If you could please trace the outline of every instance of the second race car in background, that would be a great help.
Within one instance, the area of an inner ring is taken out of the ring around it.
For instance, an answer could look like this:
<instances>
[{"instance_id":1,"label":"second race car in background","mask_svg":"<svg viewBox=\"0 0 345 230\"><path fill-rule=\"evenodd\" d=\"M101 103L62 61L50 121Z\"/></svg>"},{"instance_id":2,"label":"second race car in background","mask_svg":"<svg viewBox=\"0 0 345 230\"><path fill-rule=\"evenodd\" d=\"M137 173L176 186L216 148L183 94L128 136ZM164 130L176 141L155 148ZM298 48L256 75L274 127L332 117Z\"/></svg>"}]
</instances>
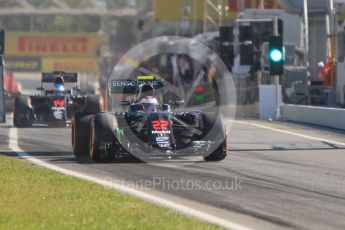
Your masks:
<instances>
[{"instance_id":1,"label":"second race car in background","mask_svg":"<svg viewBox=\"0 0 345 230\"><path fill-rule=\"evenodd\" d=\"M16 127L29 127L36 123L43 123L51 125L65 125L69 123L75 112L83 110L84 111L91 111L96 113L101 111L101 100L99 96L82 94L77 85L77 73L68 73L60 71L56 71L51 73L42 73L41 86L36 90L40 90L40 94L36 95L16 95L14 102L13 122Z\"/></svg>"}]
</instances>

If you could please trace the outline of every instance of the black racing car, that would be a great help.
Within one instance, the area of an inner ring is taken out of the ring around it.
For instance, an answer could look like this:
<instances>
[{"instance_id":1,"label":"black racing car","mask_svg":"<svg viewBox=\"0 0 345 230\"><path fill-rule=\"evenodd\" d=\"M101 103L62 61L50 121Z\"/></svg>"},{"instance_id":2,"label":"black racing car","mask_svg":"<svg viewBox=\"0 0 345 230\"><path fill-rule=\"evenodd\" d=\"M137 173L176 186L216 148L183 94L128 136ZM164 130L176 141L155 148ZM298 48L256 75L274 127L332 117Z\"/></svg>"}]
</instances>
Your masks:
<instances>
[{"instance_id":1,"label":"black racing car","mask_svg":"<svg viewBox=\"0 0 345 230\"><path fill-rule=\"evenodd\" d=\"M176 112L172 111L170 105L166 104L159 104L158 100L155 96L154 90L163 86L163 83L157 80L111 80L111 91L116 94L131 93L137 92L137 97L130 101L122 101L120 105L128 107L126 112L105 112L99 113L77 112L72 121L72 144L75 157L88 157L97 162L111 162L114 158L129 154L141 159L156 157L169 157L188 156L192 155L203 156L206 161L219 161L225 159L227 155L227 139L222 115L215 113L204 113L200 111Z\"/></svg>"},{"instance_id":2,"label":"black racing car","mask_svg":"<svg viewBox=\"0 0 345 230\"><path fill-rule=\"evenodd\" d=\"M77 85L77 73L68 73L60 71L56 71L51 73L42 73L41 86L36 90L40 90L40 94L36 95L16 95L14 102L13 122L16 127L29 127L36 123L43 123L51 125L65 125L69 123L76 111L88 111L96 113L101 111L101 104L100 97L93 95L83 95Z\"/></svg>"}]
</instances>

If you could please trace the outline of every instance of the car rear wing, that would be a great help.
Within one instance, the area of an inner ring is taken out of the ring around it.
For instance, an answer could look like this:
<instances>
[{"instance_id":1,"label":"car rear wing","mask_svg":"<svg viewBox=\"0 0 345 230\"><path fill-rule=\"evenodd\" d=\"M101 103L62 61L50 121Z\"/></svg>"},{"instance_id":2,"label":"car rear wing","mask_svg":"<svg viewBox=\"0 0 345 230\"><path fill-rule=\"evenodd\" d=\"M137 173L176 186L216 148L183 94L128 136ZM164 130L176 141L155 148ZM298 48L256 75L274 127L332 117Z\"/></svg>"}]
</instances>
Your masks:
<instances>
[{"instance_id":1,"label":"car rear wing","mask_svg":"<svg viewBox=\"0 0 345 230\"><path fill-rule=\"evenodd\" d=\"M162 81L154 79L145 79L141 78L140 80L111 80L111 86L110 86L112 95L113 94L134 94L138 92L139 86L140 86L147 83L152 85L154 89L159 89L164 87L164 85Z\"/></svg>"},{"instance_id":2,"label":"car rear wing","mask_svg":"<svg viewBox=\"0 0 345 230\"><path fill-rule=\"evenodd\" d=\"M43 73L42 72L42 77L41 82L44 83L53 83L56 76L62 76L65 83L77 83L77 73L69 73L58 71L59 72Z\"/></svg>"}]
</instances>

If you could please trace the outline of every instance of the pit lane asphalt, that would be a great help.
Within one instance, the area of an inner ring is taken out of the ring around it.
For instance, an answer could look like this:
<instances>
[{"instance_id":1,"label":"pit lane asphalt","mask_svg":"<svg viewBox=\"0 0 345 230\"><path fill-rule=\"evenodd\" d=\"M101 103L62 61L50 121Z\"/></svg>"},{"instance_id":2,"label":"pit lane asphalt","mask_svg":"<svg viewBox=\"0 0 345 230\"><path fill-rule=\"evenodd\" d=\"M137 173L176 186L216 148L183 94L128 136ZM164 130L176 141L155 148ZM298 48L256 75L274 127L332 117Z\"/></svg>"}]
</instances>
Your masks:
<instances>
[{"instance_id":1,"label":"pit lane asphalt","mask_svg":"<svg viewBox=\"0 0 345 230\"><path fill-rule=\"evenodd\" d=\"M18 129L18 144L20 148L30 155L54 165L108 180L120 181L142 190L148 187L150 192L157 195L195 208L254 229L345 229L345 147L324 141L316 141L270 130L244 123L234 123L230 133L230 156L225 160L218 163L204 163L201 158L188 158L181 160L151 164L128 160L106 164L96 164L86 160L76 161L71 152L71 145L70 128L60 128L38 127ZM267 126L311 136L345 143L345 133L338 131L290 123L255 121L244 121ZM7 145L10 125L0 127L0 151L5 152L11 152Z\"/></svg>"}]
</instances>

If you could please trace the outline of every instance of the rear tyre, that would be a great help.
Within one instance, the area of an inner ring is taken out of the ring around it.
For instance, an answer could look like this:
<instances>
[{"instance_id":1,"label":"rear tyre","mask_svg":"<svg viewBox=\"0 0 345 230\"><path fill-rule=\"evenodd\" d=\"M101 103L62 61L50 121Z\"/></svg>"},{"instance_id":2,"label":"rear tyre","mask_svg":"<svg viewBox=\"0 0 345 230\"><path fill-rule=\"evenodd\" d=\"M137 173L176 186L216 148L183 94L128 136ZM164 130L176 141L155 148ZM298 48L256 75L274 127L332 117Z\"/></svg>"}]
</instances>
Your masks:
<instances>
[{"instance_id":1,"label":"rear tyre","mask_svg":"<svg viewBox=\"0 0 345 230\"><path fill-rule=\"evenodd\" d=\"M95 95L90 95L86 97L86 107L84 108L84 112L93 113L93 114L100 113L102 109L101 100L101 98L99 96Z\"/></svg>"},{"instance_id":2,"label":"rear tyre","mask_svg":"<svg viewBox=\"0 0 345 230\"><path fill-rule=\"evenodd\" d=\"M214 137L214 141L220 140L221 142L217 148L210 154L206 156L203 157L205 161L221 161L225 159L227 155L227 139L223 117L221 114L210 113L206 113L203 117L203 122L205 130L205 135L210 135ZM212 129L212 133L210 133L211 131Z\"/></svg>"},{"instance_id":3,"label":"rear tyre","mask_svg":"<svg viewBox=\"0 0 345 230\"><path fill-rule=\"evenodd\" d=\"M82 112L76 112L72 120L72 143L73 153L76 158L84 158L89 156L89 140L90 126L90 122L92 118L94 115L89 115Z\"/></svg>"},{"instance_id":4,"label":"rear tyre","mask_svg":"<svg viewBox=\"0 0 345 230\"><path fill-rule=\"evenodd\" d=\"M108 144L113 144L115 141L114 129L115 130L117 126L116 118L113 114L105 113L99 113L91 120L89 145L90 147L89 151L90 155L90 158L96 162L112 162L115 156L115 153L109 149L107 151L106 146Z\"/></svg>"},{"instance_id":5,"label":"rear tyre","mask_svg":"<svg viewBox=\"0 0 345 230\"><path fill-rule=\"evenodd\" d=\"M14 103L13 120L14 126L19 127L31 127L33 123L34 118L32 109L30 108L29 101L29 97L24 95L17 95L15 98Z\"/></svg>"},{"instance_id":6,"label":"rear tyre","mask_svg":"<svg viewBox=\"0 0 345 230\"><path fill-rule=\"evenodd\" d=\"M73 117L72 122L72 144L73 152L76 158L88 158L90 149L89 143L90 135L90 124L92 119L97 113L101 112L101 102L100 97L95 95L91 95L86 98L86 105L84 109L80 112L76 112Z\"/></svg>"}]
</instances>

